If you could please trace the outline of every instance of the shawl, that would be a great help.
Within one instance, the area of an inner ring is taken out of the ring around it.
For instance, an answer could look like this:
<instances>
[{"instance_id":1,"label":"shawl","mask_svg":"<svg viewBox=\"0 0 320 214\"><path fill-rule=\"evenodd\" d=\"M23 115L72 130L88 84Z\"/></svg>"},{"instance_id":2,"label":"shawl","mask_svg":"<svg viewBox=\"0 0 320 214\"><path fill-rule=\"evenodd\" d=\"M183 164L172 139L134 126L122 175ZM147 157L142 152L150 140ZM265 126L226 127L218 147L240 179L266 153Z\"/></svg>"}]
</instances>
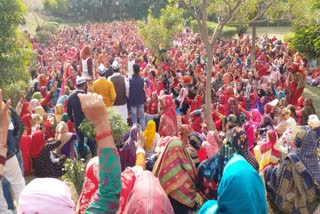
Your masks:
<instances>
[{"instance_id":1,"label":"shawl","mask_svg":"<svg viewBox=\"0 0 320 214\"><path fill-rule=\"evenodd\" d=\"M37 178L32 181L25 187L20 196L19 203L18 212L16 212L20 214L27 213L25 214L34 213L57 214L55 213L74 214L74 202L72 201L70 189L68 187L65 183L57 179L51 178Z\"/></svg>"},{"instance_id":2,"label":"shawl","mask_svg":"<svg viewBox=\"0 0 320 214\"><path fill-rule=\"evenodd\" d=\"M79 197L76 213L79 214L83 214L89 206L91 202L94 198L94 196L98 189L99 184L98 175L98 168L99 164L98 161L99 161L97 156L96 156L89 161L87 166L86 169L84 181L82 191Z\"/></svg>"},{"instance_id":3,"label":"shawl","mask_svg":"<svg viewBox=\"0 0 320 214\"><path fill-rule=\"evenodd\" d=\"M32 119L30 114L25 114L27 115L22 116L22 118L21 118L26 129L25 128L27 135L31 135L32 129Z\"/></svg>"},{"instance_id":4,"label":"shawl","mask_svg":"<svg viewBox=\"0 0 320 214\"><path fill-rule=\"evenodd\" d=\"M39 100L34 98L30 101L30 105L31 111L34 111L36 107L40 105Z\"/></svg>"},{"instance_id":5,"label":"shawl","mask_svg":"<svg viewBox=\"0 0 320 214\"><path fill-rule=\"evenodd\" d=\"M171 96L170 95L166 95L162 97L160 101L161 101L162 109L163 109L162 114L160 118L159 131L160 136L176 136L177 134L178 125L177 124L177 118L174 104Z\"/></svg>"},{"instance_id":6,"label":"shawl","mask_svg":"<svg viewBox=\"0 0 320 214\"><path fill-rule=\"evenodd\" d=\"M30 112L29 107L30 106L29 102L24 102L22 106L21 113L20 111L20 115L21 119L24 115L28 114L31 114L31 110Z\"/></svg>"},{"instance_id":7,"label":"shawl","mask_svg":"<svg viewBox=\"0 0 320 214\"><path fill-rule=\"evenodd\" d=\"M267 204L265 194L265 190L263 182L260 176L244 158L244 157L238 154L234 154L228 161L225 165L223 172L223 176L220 181L217 193L218 197L218 201L211 200L207 201L201 208L198 212L199 214L216 213L228 213L232 214L237 213L265 214L267 214Z\"/></svg>"},{"instance_id":8,"label":"shawl","mask_svg":"<svg viewBox=\"0 0 320 214\"><path fill-rule=\"evenodd\" d=\"M124 168L135 166L136 156L136 152L135 143L133 142L137 141L137 135L140 131L138 126L135 125L131 128L129 138L124 144L119 153L120 157L121 164L122 170L123 171L126 169Z\"/></svg>"},{"instance_id":9,"label":"shawl","mask_svg":"<svg viewBox=\"0 0 320 214\"><path fill-rule=\"evenodd\" d=\"M196 176L196 170L188 153L186 149L180 140L174 139L168 143L158 158L153 169L154 175L159 178L160 183L166 194L174 199L180 203L188 207L193 208L195 204L196 190L195 184Z\"/></svg>"},{"instance_id":10,"label":"shawl","mask_svg":"<svg viewBox=\"0 0 320 214\"><path fill-rule=\"evenodd\" d=\"M293 150L301 160L304 164L307 169L312 175L314 179L318 182L320 182L320 166L317 151L318 144L318 140L316 134L316 132L305 127L301 127L297 133L295 140L295 148L293 148Z\"/></svg>"},{"instance_id":11,"label":"shawl","mask_svg":"<svg viewBox=\"0 0 320 214\"><path fill-rule=\"evenodd\" d=\"M201 109L202 105L202 96L198 95L193 99L195 100L191 103L190 112L193 112L194 110Z\"/></svg>"},{"instance_id":12,"label":"shawl","mask_svg":"<svg viewBox=\"0 0 320 214\"><path fill-rule=\"evenodd\" d=\"M291 153L285 157L284 162L280 166L267 168L264 173L265 180L268 200L274 210L287 213L313 213L313 212L319 203L320 199L320 191L317 183L311 174L301 160L296 154Z\"/></svg>"},{"instance_id":13,"label":"shawl","mask_svg":"<svg viewBox=\"0 0 320 214\"><path fill-rule=\"evenodd\" d=\"M63 111L64 109L62 108L64 108L62 104L57 104L54 109L54 112L56 120L58 123L61 121L62 116L64 112Z\"/></svg>"},{"instance_id":14,"label":"shawl","mask_svg":"<svg viewBox=\"0 0 320 214\"><path fill-rule=\"evenodd\" d=\"M175 214L171 204L169 199L162 187L158 179L149 171L143 171L138 177L130 194L128 200L124 213L137 214Z\"/></svg>"},{"instance_id":15,"label":"shawl","mask_svg":"<svg viewBox=\"0 0 320 214\"><path fill-rule=\"evenodd\" d=\"M262 116L259 110L257 109L252 109L251 114L251 121L257 125L259 125L262 119Z\"/></svg>"},{"instance_id":16,"label":"shawl","mask_svg":"<svg viewBox=\"0 0 320 214\"><path fill-rule=\"evenodd\" d=\"M30 152L31 144L31 136L26 134L23 134L21 137L19 145L22 157L23 162L24 176L28 176L31 173L32 169L32 160Z\"/></svg>"},{"instance_id":17,"label":"shawl","mask_svg":"<svg viewBox=\"0 0 320 214\"><path fill-rule=\"evenodd\" d=\"M43 134L41 130L38 130L32 134L31 148L30 150L32 159L35 160L39 155L46 142L45 141Z\"/></svg>"},{"instance_id":18,"label":"shawl","mask_svg":"<svg viewBox=\"0 0 320 214\"><path fill-rule=\"evenodd\" d=\"M48 93L47 88L46 86L42 86L40 89L40 93L43 99L44 98L46 97Z\"/></svg>"}]
</instances>

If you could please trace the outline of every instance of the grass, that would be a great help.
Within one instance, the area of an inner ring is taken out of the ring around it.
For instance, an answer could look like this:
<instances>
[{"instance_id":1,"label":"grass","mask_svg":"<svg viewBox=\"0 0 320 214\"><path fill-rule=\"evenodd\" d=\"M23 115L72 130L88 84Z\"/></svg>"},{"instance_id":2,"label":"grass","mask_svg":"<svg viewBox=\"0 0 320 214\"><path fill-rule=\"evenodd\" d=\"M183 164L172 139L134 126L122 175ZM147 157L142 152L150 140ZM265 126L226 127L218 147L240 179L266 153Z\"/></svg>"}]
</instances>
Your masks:
<instances>
[{"instance_id":1,"label":"grass","mask_svg":"<svg viewBox=\"0 0 320 214\"><path fill-rule=\"evenodd\" d=\"M257 27L257 36L262 36L266 34L270 37L276 36L279 39L283 39L284 35L288 33L290 33L290 27L288 26L282 26L278 27ZM252 27L250 27L247 32L246 35L252 36Z\"/></svg>"}]
</instances>

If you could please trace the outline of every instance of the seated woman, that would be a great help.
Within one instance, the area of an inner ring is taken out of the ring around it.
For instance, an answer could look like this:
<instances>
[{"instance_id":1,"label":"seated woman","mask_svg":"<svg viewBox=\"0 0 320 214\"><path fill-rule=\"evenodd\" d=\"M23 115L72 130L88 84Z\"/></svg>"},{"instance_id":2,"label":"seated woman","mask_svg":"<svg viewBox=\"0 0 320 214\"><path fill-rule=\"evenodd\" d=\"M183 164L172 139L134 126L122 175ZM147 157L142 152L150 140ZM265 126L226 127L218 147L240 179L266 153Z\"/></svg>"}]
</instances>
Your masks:
<instances>
[{"instance_id":1,"label":"seated woman","mask_svg":"<svg viewBox=\"0 0 320 214\"><path fill-rule=\"evenodd\" d=\"M146 153L146 157L150 157L151 156L155 153L155 149L160 139L160 135L156 132L156 123L152 120L150 120L147 124L147 126L145 130L143 131L143 135L145 138L145 143L144 148Z\"/></svg>"},{"instance_id":2,"label":"seated woman","mask_svg":"<svg viewBox=\"0 0 320 214\"><path fill-rule=\"evenodd\" d=\"M170 136L177 136L178 132L177 117L174 103L171 95L163 95L160 99L160 103L162 110L160 120L159 129L159 133L161 137Z\"/></svg>"},{"instance_id":3,"label":"seated woman","mask_svg":"<svg viewBox=\"0 0 320 214\"><path fill-rule=\"evenodd\" d=\"M275 212L296 213L313 213L319 204L320 200L320 192L318 184L320 177L320 168L316 150L317 146L316 141L317 143L316 135L314 131L306 129L299 128L294 141L294 147L284 159L280 166L275 167L271 166L266 169L264 173L268 201L270 202L271 206Z\"/></svg>"},{"instance_id":4,"label":"seated woman","mask_svg":"<svg viewBox=\"0 0 320 214\"><path fill-rule=\"evenodd\" d=\"M161 140L160 145L163 144L163 150L157 160L153 169L153 174L158 177L161 185L168 196L170 200L173 207L175 213L188 213L194 211L196 203L196 188L195 184L196 176L196 170L191 158L190 157L187 150L181 141L181 140L175 137L168 137ZM169 175L170 179L167 179Z\"/></svg>"},{"instance_id":5,"label":"seated woman","mask_svg":"<svg viewBox=\"0 0 320 214\"><path fill-rule=\"evenodd\" d=\"M254 149L254 153L255 157L259 164L259 171L262 172L264 171L266 167L270 166L274 166L278 164L281 157L281 151L279 151L277 144L277 139L278 139L276 131L272 130L268 130L266 136L267 134L267 140L260 145L257 145Z\"/></svg>"},{"instance_id":6,"label":"seated woman","mask_svg":"<svg viewBox=\"0 0 320 214\"><path fill-rule=\"evenodd\" d=\"M258 164L248 149L247 139L245 131L238 127L234 127L230 132L227 142L220 150L220 151L209 160L201 163L198 170L199 176L200 190L205 199L218 199L216 200L210 200L205 203L198 212L199 214L212 213L248 213L250 210L250 214L267 214L267 205L265 195L265 190L263 182L257 171L259 167Z\"/></svg>"},{"instance_id":7,"label":"seated woman","mask_svg":"<svg viewBox=\"0 0 320 214\"><path fill-rule=\"evenodd\" d=\"M72 133L68 131L68 127L66 123L62 121L62 122L59 123L56 128L56 133L55 140L60 141L61 141L61 144L57 149L58 154L62 154L66 156L68 158L74 158L76 155L75 151L75 147L74 143L76 139L77 141L77 137L76 133Z\"/></svg>"},{"instance_id":8,"label":"seated woman","mask_svg":"<svg viewBox=\"0 0 320 214\"><path fill-rule=\"evenodd\" d=\"M53 152L53 151L61 145L61 141L47 141L46 143L41 150L38 157L34 160L33 164L34 168L34 172L36 176L36 177L40 178L49 177L54 178L58 178L62 176L62 172L63 164L65 157L64 155L57 157L56 156Z\"/></svg>"}]
</instances>

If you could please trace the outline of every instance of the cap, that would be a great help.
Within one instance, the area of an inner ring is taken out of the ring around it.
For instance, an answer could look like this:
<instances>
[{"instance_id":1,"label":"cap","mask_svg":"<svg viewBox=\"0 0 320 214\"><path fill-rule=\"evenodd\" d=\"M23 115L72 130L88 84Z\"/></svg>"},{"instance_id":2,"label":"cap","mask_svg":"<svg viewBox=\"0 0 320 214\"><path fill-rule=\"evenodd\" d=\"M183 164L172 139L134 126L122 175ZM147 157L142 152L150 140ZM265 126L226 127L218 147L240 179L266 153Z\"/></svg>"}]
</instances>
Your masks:
<instances>
[{"instance_id":1,"label":"cap","mask_svg":"<svg viewBox=\"0 0 320 214\"><path fill-rule=\"evenodd\" d=\"M112 69L117 70L115 69L119 69L119 62L116 60L114 60L112 64Z\"/></svg>"},{"instance_id":2,"label":"cap","mask_svg":"<svg viewBox=\"0 0 320 214\"><path fill-rule=\"evenodd\" d=\"M77 78L76 82L77 86L81 85L87 82L86 81L84 78L80 77L78 78Z\"/></svg>"},{"instance_id":3,"label":"cap","mask_svg":"<svg viewBox=\"0 0 320 214\"><path fill-rule=\"evenodd\" d=\"M99 72L99 74L103 74L101 75L105 74L106 70L105 66L101 63L98 68Z\"/></svg>"}]
</instances>

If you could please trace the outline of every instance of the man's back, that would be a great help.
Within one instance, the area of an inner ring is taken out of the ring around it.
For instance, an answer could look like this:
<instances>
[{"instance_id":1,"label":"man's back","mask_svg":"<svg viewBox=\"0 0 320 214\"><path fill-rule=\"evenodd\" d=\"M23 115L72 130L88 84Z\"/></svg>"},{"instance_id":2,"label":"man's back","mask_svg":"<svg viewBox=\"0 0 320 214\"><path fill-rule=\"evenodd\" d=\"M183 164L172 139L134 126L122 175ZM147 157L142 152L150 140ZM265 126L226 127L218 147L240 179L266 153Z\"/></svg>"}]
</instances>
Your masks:
<instances>
[{"instance_id":1,"label":"man's back","mask_svg":"<svg viewBox=\"0 0 320 214\"><path fill-rule=\"evenodd\" d=\"M127 102L126 92L125 79L122 75L118 74L120 75L115 75L110 77L110 79L114 86L116 94L116 98L114 104L116 106L121 105L125 105Z\"/></svg>"},{"instance_id":2,"label":"man's back","mask_svg":"<svg viewBox=\"0 0 320 214\"><path fill-rule=\"evenodd\" d=\"M111 107L113 104L116 98L116 94L115 89L113 83L105 78L101 78L93 82L92 91L94 93L100 94L103 98L106 107Z\"/></svg>"}]
</instances>

